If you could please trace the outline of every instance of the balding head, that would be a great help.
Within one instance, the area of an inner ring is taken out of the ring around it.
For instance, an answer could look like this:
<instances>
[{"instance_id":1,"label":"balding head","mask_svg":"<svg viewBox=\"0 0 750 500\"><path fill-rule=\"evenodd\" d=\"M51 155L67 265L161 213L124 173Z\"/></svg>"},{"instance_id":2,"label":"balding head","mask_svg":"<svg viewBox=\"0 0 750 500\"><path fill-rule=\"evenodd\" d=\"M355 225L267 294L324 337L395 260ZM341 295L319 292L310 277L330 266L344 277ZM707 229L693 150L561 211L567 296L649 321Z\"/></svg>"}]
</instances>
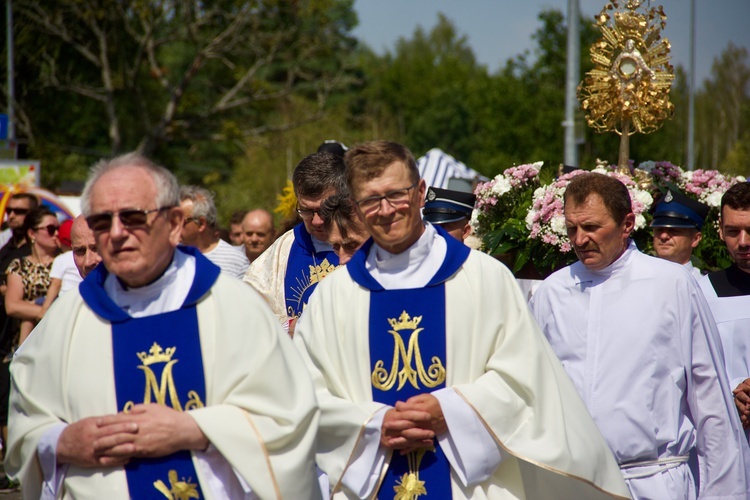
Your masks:
<instances>
[{"instance_id":1,"label":"balding head","mask_svg":"<svg viewBox=\"0 0 750 500\"><path fill-rule=\"evenodd\" d=\"M71 229L71 247L75 264L82 278L83 278L97 266L102 259L98 252L94 236L88 225L84 216L80 214L73 222Z\"/></svg>"},{"instance_id":2,"label":"balding head","mask_svg":"<svg viewBox=\"0 0 750 500\"><path fill-rule=\"evenodd\" d=\"M261 209L256 209L247 213L243 219L242 223L245 251L248 258L251 262L255 259L272 244L275 238L275 232L273 224L273 217L269 211Z\"/></svg>"}]
</instances>

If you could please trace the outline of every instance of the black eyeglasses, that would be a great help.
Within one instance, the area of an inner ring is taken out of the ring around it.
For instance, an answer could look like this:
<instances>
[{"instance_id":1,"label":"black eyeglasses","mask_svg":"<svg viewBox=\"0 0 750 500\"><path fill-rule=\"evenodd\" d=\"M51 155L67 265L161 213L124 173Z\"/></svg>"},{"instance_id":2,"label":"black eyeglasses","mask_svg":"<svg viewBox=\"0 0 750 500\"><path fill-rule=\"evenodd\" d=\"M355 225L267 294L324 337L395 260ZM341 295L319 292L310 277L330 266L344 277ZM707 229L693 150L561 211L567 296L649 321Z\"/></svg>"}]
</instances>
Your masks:
<instances>
[{"instance_id":1,"label":"black eyeglasses","mask_svg":"<svg viewBox=\"0 0 750 500\"><path fill-rule=\"evenodd\" d=\"M57 233L59 229L59 225L50 224L46 226L35 227L34 229L38 231L44 229L46 229L47 232L50 237L54 236Z\"/></svg>"},{"instance_id":2,"label":"black eyeglasses","mask_svg":"<svg viewBox=\"0 0 750 500\"><path fill-rule=\"evenodd\" d=\"M381 200L385 199L393 208L400 208L409 203L409 199L410 191L416 187L419 183L415 183L408 187L394 190L392 190L381 196L372 196L364 198L355 202L361 211L368 214L379 210L381 204Z\"/></svg>"},{"instance_id":3,"label":"black eyeglasses","mask_svg":"<svg viewBox=\"0 0 750 500\"><path fill-rule=\"evenodd\" d=\"M137 209L129 209L113 212L105 212L89 215L86 219L90 229L95 232L103 232L111 229L113 218L116 214L124 228L132 228L146 225L148 221L148 215L155 212L159 212L173 208L175 206L166 206L157 208L145 210Z\"/></svg>"},{"instance_id":4,"label":"black eyeglasses","mask_svg":"<svg viewBox=\"0 0 750 500\"><path fill-rule=\"evenodd\" d=\"M313 218L316 213L320 218L320 214L318 210L314 210L308 209L297 208L296 211L301 218L305 220L309 220Z\"/></svg>"},{"instance_id":5,"label":"black eyeglasses","mask_svg":"<svg viewBox=\"0 0 750 500\"><path fill-rule=\"evenodd\" d=\"M24 208L9 207L5 209L8 214L14 213L18 215L26 215L31 210Z\"/></svg>"}]
</instances>

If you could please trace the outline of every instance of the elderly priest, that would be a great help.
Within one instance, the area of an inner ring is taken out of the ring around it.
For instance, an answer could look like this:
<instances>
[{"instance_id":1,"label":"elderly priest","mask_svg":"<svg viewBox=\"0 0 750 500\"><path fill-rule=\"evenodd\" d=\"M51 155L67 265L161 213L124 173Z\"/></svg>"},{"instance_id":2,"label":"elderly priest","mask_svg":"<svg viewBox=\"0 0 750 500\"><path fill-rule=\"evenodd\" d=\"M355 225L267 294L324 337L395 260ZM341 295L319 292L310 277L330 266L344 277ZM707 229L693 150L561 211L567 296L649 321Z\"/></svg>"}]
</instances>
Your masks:
<instances>
[{"instance_id":1,"label":"elderly priest","mask_svg":"<svg viewBox=\"0 0 750 500\"><path fill-rule=\"evenodd\" d=\"M197 250L177 247L183 220L176 179L167 170L134 153L95 165L82 196L83 211L104 261L74 290L57 301L12 361L11 425L6 470L21 481L25 498L125 499L130 498L320 498L312 455L318 416L312 385L296 350L261 297L238 280L226 276Z\"/></svg>"}]
</instances>

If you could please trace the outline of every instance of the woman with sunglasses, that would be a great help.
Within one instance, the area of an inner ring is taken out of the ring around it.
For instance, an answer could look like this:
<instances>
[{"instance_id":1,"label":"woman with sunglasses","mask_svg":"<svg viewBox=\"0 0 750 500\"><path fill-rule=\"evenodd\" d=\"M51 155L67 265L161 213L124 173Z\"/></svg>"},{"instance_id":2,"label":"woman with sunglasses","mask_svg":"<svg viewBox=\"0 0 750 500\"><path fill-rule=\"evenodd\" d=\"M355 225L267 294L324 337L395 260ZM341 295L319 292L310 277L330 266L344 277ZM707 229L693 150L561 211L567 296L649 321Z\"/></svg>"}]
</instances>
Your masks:
<instances>
[{"instance_id":1,"label":"woman with sunglasses","mask_svg":"<svg viewBox=\"0 0 750 500\"><path fill-rule=\"evenodd\" d=\"M20 320L21 324L18 330L18 338L14 346L20 345L24 341L43 314L42 304L50 284L50 272L53 261L59 250L60 243L57 235L59 224L57 217L50 209L44 206L40 206L27 214L24 225L26 235L31 246L31 255L13 260L6 271L7 287L5 299L5 306L8 315Z\"/></svg>"}]
</instances>

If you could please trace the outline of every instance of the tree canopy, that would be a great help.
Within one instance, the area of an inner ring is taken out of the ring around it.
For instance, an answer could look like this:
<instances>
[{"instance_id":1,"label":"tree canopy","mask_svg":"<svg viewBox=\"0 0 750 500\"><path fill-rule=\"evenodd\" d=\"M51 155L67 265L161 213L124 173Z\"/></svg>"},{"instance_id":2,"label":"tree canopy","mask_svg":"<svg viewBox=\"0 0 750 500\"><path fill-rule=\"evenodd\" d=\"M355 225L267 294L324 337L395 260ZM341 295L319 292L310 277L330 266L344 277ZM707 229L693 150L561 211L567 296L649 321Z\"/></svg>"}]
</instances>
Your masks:
<instances>
[{"instance_id":1,"label":"tree canopy","mask_svg":"<svg viewBox=\"0 0 750 500\"><path fill-rule=\"evenodd\" d=\"M271 207L294 166L325 139L336 139L348 144L374 139L402 141L418 156L437 146L488 177L512 165L541 160L554 166L562 161L567 20L559 10L540 11L534 51L517 55L494 73L478 63L466 37L441 13L432 29L417 28L410 37L400 39L391 51L378 55L351 35L357 21L351 0L215 0L210 2L166 0L27 0L14 3L18 134L28 145L27 156L43 160L43 185L53 188L64 180L85 178L87 167L97 159L136 149L174 170L183 182L203 184L217 192L222 217L239 208ZM750 174L750 68L747 49L729 46L696 96L696 167L725 169L740 174ZM678 67L670 98L677 108L673 117L657 133L632 137L631 154L634 161L667 160L679 165L685 162L688 88L684 70ZM583 166L592 166L597 158L616 163L618 136L585 131L579 157ZM581 19L581 79L591 65L587 51L598 35L590 19Z\"/></svg>"}]
</instances>

